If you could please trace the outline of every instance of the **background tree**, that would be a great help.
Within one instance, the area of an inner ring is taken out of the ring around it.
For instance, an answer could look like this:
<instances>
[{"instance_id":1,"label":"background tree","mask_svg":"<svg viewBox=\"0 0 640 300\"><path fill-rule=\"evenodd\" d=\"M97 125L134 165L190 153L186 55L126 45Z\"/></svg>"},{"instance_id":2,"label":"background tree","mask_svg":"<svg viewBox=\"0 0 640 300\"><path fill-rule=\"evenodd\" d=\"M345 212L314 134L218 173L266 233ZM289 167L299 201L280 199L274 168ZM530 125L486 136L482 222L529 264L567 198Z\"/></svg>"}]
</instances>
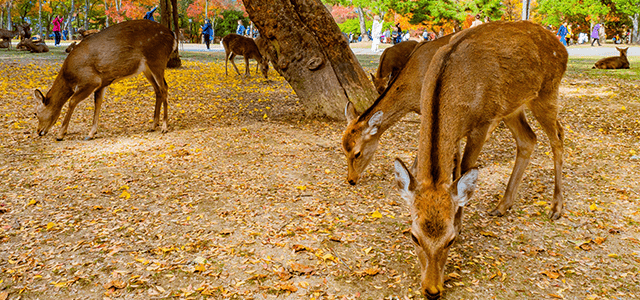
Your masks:
<instances>
[{"instance_id":1,"label":"background tree","mask_svg":"<svg viewBox=\"0 0 640 300\"><path fill-rule=\"evenodd\" d=\"M318 0L245 0L244 4L251 19L258 28L262 37L266 39L268 49L265 49L275 69L287 80L298 96L305 107L308 115L327 117L334 119L344 119L344 107L347 101L351 101L361 110L370 106L377 97L377 93L349 46L347 41L324 5Z\"/></svg>"},{"instance_id":2,"label":"background tree","mask_svg":"<svg viewBox=\"0 0 640 300\"><path fill-rule=\"evenodd\" d=\"M630 20L632 24L632 37L634 43L640 43L639 31L640 13L640 0L613 0L617 9L627 15Z\"/></svg>"}]
</instances>

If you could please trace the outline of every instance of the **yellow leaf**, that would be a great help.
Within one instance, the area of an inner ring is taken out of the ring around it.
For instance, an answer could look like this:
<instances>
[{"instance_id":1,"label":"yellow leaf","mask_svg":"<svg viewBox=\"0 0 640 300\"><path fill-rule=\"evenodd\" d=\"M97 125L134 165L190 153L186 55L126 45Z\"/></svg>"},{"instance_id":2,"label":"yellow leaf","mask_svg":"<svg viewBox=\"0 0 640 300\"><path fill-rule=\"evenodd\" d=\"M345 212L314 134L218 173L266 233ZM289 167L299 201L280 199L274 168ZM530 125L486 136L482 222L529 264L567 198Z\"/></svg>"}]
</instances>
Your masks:
<instances>
[{"instance_id":1,"label":"yellow leaf","mask_svg":"<svg viewBox=\"0 0 640 300\"><path fill-rule=\"evenodd\" d=\"M305 191L307 187L304 185L300 186L297 186L296 188L302 191Z\"/></svg>"},{"instance_id":2,"label":"yellow leaf","mask_svg":"<svg viewBox=\"0 0 640 300\"><path fill-rule=\"evenodd\" d=\"M46 227L48 231L49 230L50 230L56 226L56 224L52 222L49 222Z\"/></svg>"},{"instance_id":3,"label":"yellow leaf","mask_svg":"<svg viewBox=\"0 0 640 300\"><path fill-rule=\"evenodd\" d=\"M131 196L131 194L126 191L128 190L123 190L122 195L121 193L120 198L125 198L123 199L128 200Z\"/></svg>"},{"instance_id":4,"label":"yellow leaf","mask_svg":"<svg viewBox=\"0 0 640 300\"><path fill-rule=\"evenodd\" d=\"M591 211L595 211L597 209L597 205L594 203L595 204L591 204L589 207L590 212Z\"/></svg>"},{"instance_id":5,"label":"yellow leaf","mask_svg":"<svg viewBox=\"0 0 640 300\"><path fill-rule=\"evenodd\" d=\"M537 201L539 202L535 202L534 205L541 206L543 206L547 204L547 202L545 201Z\"/></svg>"},{"instance_id":6,"label":"yellow leaf","mask_svg":"<svg viewBox=\"0 0 640 300\"><path fill-rule=\"evenodd\" d=\"M27 205L27 206L34 205L38 202L37 201L32 199L33 200L30 200L28 204Z\"/></svg>"},{"instance_id":7,"label":"yellow leaf","mask_svg":"<svg viewBox=\"0 0 640 300\"><path fill-rule=\"evenodd\" d=\"M382 214L377 210L371 214L371 218L382 218Z\"/></svg>"},{"instance_id":8,"label":"yellow leaf","mask_svg":"<svg viewBox=\"0 0 640 300\"><path fill-rule=\"evenodd\" d=\"M369 254L369 253L372 249L372 247L367 247L369 248L365 248L362 250L366 253L364 254Z\"/></svg>"},{"instance_id":9,"label":"yellow leaf","mask_svg":"<svg viewBox=\"0 0 640 300\"><path fill-rule=\"evenodd\" d=\"M619 258L619 255L614 253L610 253L612 254L608 254L608 257L615 258Z\"/></svg>"}]
</instances>

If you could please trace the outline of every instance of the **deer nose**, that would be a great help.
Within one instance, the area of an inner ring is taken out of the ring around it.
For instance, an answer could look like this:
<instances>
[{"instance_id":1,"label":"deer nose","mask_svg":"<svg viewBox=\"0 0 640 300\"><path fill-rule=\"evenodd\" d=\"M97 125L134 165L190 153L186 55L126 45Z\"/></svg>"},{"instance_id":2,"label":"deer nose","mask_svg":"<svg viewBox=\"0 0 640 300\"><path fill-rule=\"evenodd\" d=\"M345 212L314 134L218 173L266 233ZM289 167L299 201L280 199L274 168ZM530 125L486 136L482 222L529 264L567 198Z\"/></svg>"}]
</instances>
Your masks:
<instances>
[{"instance_id":1,"label":"deer nose","mask_svg":"<svg viewBox=\"0 0 640 300\"><path fill-rule=\"evenodd\" d=\"M441 291L438 288L434 287L429 287L424 289L424 295L429 299L439 299L441 295Z\"/></svg>"},{"instance_id":2,"label":"deer nose","mask_svg":"<svg viewBox=\"0 0 640 300\"><path fill-rule=\"evenodd\" d=\"M356 181L352 179L350 179L348 180L349 184L353 186L354 185L356 185Z\"/></svg>"}]
</instances>

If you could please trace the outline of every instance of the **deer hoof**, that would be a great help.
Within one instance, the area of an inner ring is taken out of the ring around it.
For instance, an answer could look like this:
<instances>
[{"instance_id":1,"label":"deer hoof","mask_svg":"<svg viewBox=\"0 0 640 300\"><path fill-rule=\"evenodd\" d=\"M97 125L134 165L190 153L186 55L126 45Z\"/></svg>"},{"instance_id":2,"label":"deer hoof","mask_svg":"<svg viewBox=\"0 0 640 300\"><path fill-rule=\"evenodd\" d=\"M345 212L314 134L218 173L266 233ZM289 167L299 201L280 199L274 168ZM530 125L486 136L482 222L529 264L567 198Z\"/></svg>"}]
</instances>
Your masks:
<instances>
[{"instance_id":1,"label":"deer hoof","mask_svg":"<svg viewBox=\"0 0 640 300\"><path fill-rule=\"evenodd\" d=\"M494 209L493 211L489 212L489 215L492 216L498 217L502 217L505 213L500 211L498 208Z\"/></svg>"},{"instance_id":2,"label":"deer hoof","mask_svg":"<svg viewBox=\"0 0 640 300\"><path fill-rule=\"evenodd\" d=\"M549 214L549 219L554 220L556 220L562 217L563 212L561 210L559 211L552 210Z\"/></svg>"}]
</instances>

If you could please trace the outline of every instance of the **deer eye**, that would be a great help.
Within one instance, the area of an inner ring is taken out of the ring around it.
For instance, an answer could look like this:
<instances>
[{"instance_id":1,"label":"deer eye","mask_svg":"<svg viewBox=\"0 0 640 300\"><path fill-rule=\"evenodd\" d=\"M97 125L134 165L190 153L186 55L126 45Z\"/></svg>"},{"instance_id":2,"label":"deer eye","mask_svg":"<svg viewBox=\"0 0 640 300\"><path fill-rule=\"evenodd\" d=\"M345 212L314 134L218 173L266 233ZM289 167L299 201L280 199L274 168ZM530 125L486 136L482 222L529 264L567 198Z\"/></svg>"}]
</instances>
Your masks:
<instances>
[{"instance_id":1,"label":"deer eye","mask_svg":"<svg viewBox=\"0 0 640 300\"><path fill-rule=\"evenodd\" d=\"M361 152L357 152L354 157L357 159L361 157Z\"/></svg>"},{"instance_id":2,"label":"deer eye","mask_svg":"<svg viewBox=\"0 0 640 300\"><path fill-rule=\"evenodd\" d=\"M447 248L451 247L455 240L455 238L451 239L446 245L445 248Z\"/></svg>"},{"instance_id":3,"label":"deer eye","mask_svg":"<svg viewBox=\"0 0 640 300\"><path fill-rule=\"evenodd\" d=\"M420 245L420 244L416 236L412 233L411 232L411 237L413 241L416 245Z\"/></svg>"}]
</instances>

